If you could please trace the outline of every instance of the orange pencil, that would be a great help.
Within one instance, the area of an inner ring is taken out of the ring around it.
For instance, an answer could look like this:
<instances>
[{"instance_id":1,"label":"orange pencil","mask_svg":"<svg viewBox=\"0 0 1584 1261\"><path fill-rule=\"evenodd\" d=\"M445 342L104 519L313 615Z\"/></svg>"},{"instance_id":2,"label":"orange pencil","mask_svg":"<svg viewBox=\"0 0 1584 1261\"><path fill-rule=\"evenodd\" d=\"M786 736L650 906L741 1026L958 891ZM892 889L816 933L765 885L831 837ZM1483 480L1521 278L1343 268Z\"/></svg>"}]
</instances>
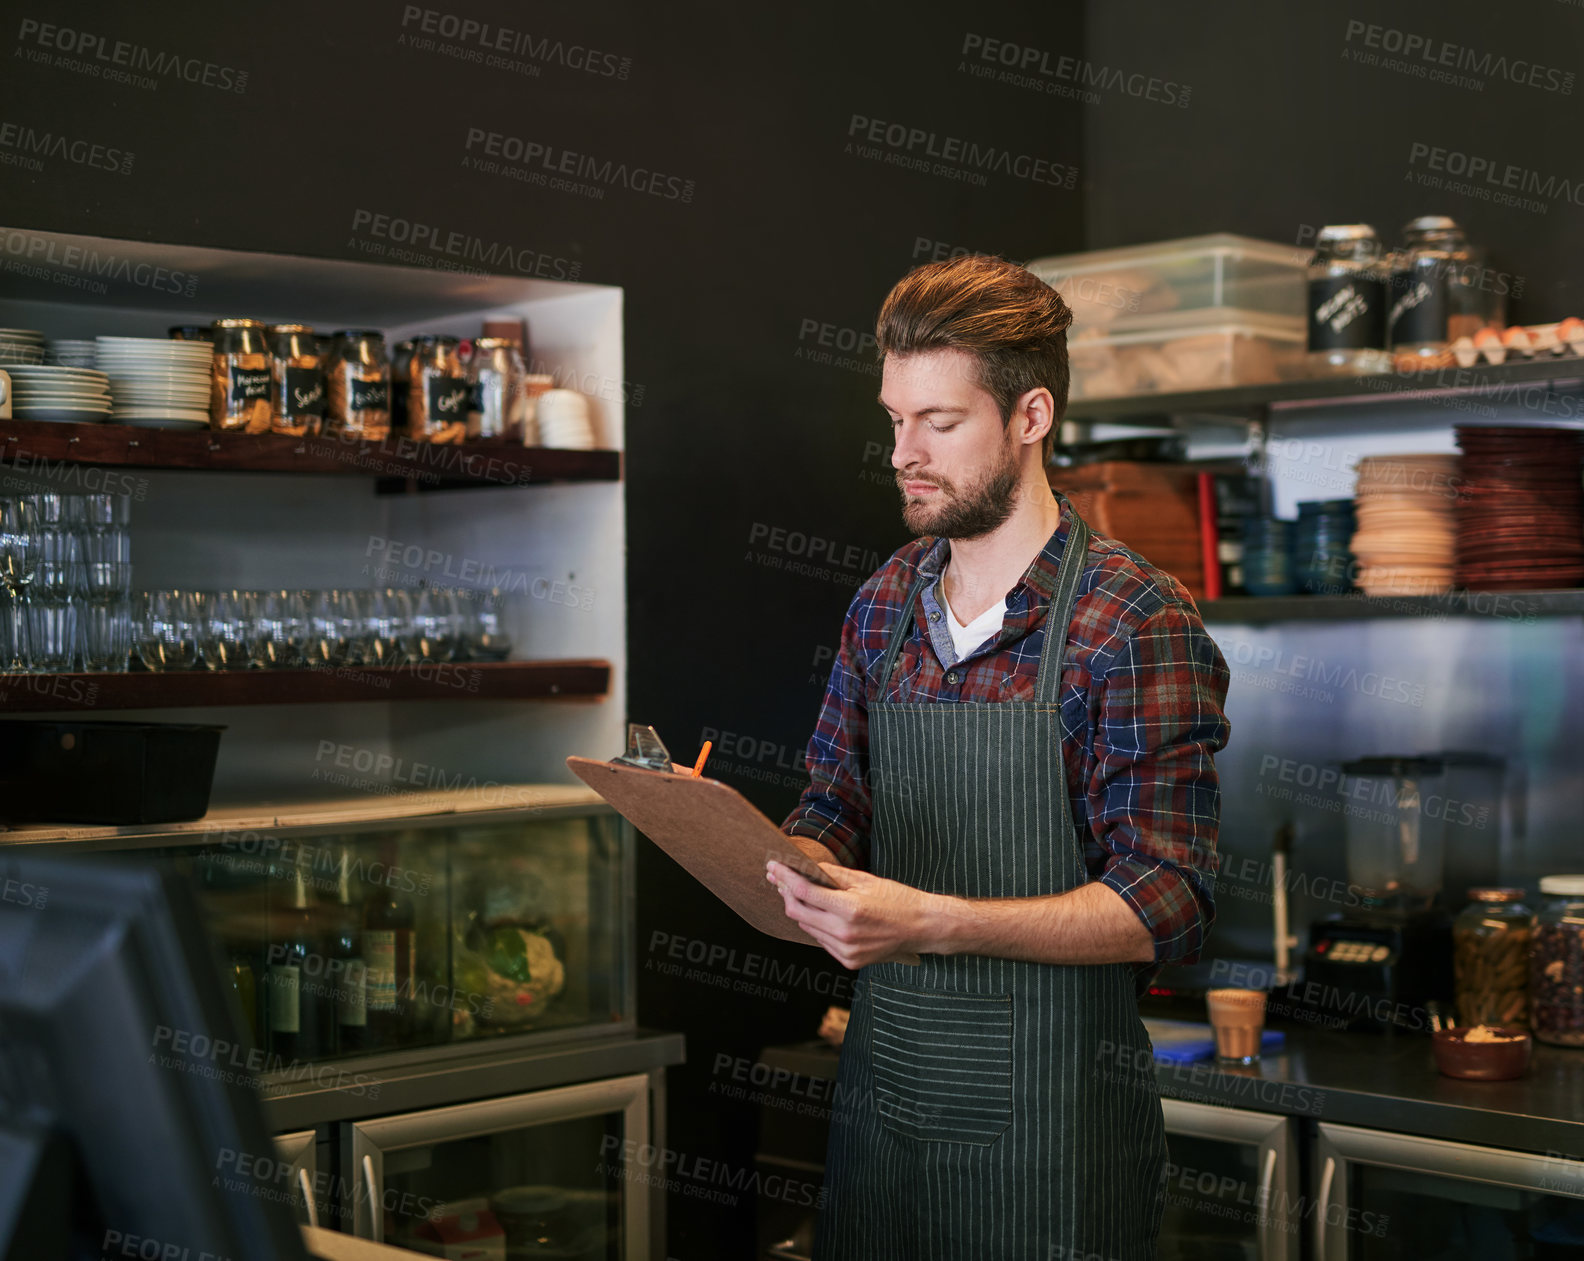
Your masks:
<instances>
[{"instance_id":1,"label":"orange pencil","mask_svg":"<svg viewBox=\"0 0 1584 1261\"><path fill-rule=\"evenodd\" d=\"M712 748L713 741L706 740L703 745L692 772L692 777L700 777L707 758Z\"/></svg>"}]
</instances>

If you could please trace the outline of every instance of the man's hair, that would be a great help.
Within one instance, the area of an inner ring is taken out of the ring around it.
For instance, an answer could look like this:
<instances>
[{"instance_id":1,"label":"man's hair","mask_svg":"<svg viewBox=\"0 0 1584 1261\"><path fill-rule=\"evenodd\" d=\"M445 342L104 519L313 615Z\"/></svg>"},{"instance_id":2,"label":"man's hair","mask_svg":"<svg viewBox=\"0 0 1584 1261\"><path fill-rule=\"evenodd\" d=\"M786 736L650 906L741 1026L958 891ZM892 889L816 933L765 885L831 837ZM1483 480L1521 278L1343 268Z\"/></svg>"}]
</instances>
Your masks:
<instances>
[{"instance_id":1,"label":"man's hair","mask_svg":"<svg viewBox=\"0 0 1584 1261\"><path fill-rule=\"evenodd\" d=\"M976 360L976 383L993 396L1006 426L1017 398L1042 386L1050 391L1054 404L1052 429L1043 440L1042 462L1047 464L1067 402L1070 378L1065 334L1073 315L1058 292L1019 265L991 255L970 255L917 267L896 284L884 302L877 321L878 352L881 359L947 349L965 352Z\"/></svg>"}]
</instances>

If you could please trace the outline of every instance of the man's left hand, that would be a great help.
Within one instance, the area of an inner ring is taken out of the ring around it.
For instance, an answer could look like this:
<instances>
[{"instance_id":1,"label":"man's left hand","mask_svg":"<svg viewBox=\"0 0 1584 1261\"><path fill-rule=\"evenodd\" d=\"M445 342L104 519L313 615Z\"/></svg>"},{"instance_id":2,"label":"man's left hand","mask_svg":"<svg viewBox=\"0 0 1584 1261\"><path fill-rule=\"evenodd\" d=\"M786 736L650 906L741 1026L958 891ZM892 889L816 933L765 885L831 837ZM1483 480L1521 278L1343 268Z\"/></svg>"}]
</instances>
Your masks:
<instances>
[{"instance_id":1,"label":"man's left hand","mask_svg":"<svg viewBox=\"0 0 1584 1261\"><path fill-rule=\"evenodd\" d=\"M823 888L780 863L770 859L766 877L782 895L787 915L842 965L851 969L913 953L939 952L935 931L941 898L906 885L833 863L818 864L837 888Z\"/></svg>"}]
</instances>

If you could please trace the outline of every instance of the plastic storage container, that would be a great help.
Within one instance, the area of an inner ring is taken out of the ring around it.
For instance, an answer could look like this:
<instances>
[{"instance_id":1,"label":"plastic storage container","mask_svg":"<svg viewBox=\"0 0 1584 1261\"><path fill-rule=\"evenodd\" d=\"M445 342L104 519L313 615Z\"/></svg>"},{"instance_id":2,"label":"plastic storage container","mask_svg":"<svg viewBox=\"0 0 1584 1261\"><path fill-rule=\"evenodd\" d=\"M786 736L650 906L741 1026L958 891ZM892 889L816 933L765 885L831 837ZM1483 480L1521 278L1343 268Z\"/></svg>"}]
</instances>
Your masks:
<instances>
[{"instance_id":1,"label":"plastic storage container","mask_svg":"<svg viewBox=\"0 0 1584 1261\"><path fill-rule=\"evenodd\" d=\"M1461 1025L1498 1025L1520 1029L1528 1027L1528 968L1534 913L1522 903L1523 890L1515 888L1485 887L1469 889L1470 904L1459 914L1452 925L1457 1019Z\"/></svg>"},{"instance_id":2,"label":"plastic storage container","mask_svg":"<svg viewBox=\"0 0 1584 1261\"><path fill-rule=\"evenodd\" d=\"M1225 233L1053 257L1028 262L1027 269L1059 291L1074 312L1074 330L1124 331L1155 326L1161 317L1193 313L1206 322L1234 322L1251 313L1302 321L1306 310L1306 273L1311 253L1298 247Z\"/></svg>"},{"instance_id":3,"label":"plastic storage container","mask_svg":"<svg viewBox=\"0 0 1584 1261\"><path fill-rule=\"evenodd\" d=\"M1071 400L1214 389L1294 379L1303 375L1307 347L1303 318L1251 315L1232 321L1204 321L1200 312L1186 312L1156 321L1152 328L1099 334L1092 329L1070 339Z\"/></svg>"},{"instance_id":4,"label":"plastic storage container","mask_svg":"<svg viewBox=\"0 0 1584 1261\"><path fill-rule=\"evenodd\" d=\"M1546 876L1540 880L1540 891L1544 901L1535 921L1530 958L1530 1010L1534 1036L1545 1042L1570 1046L1584 1046L1584 874Z\"/></svg>"}]
</instances>

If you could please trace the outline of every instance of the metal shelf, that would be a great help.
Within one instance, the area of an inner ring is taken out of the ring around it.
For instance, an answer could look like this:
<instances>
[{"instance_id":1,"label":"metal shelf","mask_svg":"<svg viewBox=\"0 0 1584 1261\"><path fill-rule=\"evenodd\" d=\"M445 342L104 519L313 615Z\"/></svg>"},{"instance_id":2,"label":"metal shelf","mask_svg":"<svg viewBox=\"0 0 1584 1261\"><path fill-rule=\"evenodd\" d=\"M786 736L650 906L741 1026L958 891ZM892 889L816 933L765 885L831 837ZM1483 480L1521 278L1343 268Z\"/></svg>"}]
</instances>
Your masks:
<instances>
[{"instance_id":1,"label":"metal shelf","mask_svg":"<svg viewBox=\"0 0 1584 1261\"><path fill-rule=\"evenodd\" d=\"M1584 589L1506 592L1457 591L1425 596L1370 596L1360 593L1337 595L1301 595L1281 597L1232 597L1200 603L1200 614L1206 623L1257 625L1298 621L1345 621L1385 618L1487 617L1515 621L1529 621L1539 617L1584 615Z\"/></svg>"}]
</instances>

